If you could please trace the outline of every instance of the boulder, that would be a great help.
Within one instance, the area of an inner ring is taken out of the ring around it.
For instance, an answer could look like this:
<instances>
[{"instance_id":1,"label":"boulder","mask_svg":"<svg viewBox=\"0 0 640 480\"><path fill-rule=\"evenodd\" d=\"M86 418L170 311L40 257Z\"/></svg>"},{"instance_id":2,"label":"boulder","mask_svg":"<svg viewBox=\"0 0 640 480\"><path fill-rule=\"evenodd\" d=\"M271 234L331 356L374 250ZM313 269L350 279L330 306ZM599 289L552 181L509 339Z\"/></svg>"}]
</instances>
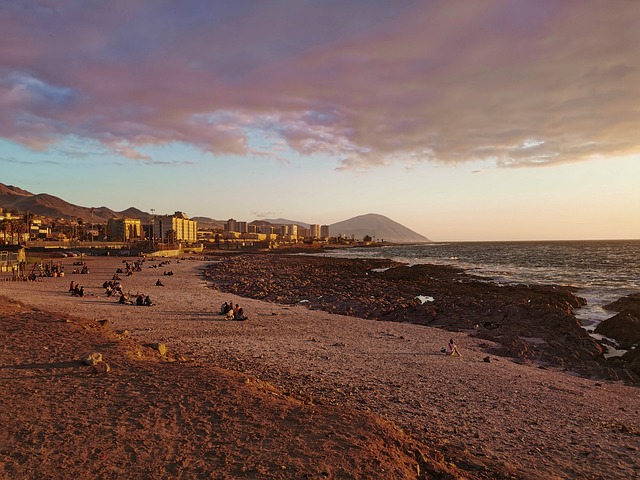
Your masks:
<instances>
[{"instance_id":1,"label":"boulder","mask_svg":"<svg viewBox=\"0 0 640 480\"><path fill-rule=\"evenodd\" d=\"M623 297L611 303L604 306L603 308L610 311L620 312L627 311L633 313L636 317L640 317L640 293L636 293Z\"/></svg>"},{"instance_id":2,"label":"boulder","mask_svg":"<svg viewBox=\"0 0 640 480\"><path fill-rule=\"evenodd\" d=\"M596 328L594 332L616 340L619 343L619 347L623 349L629 349L640 342L640 318L632 312L626 310L600 323Z\"/></svg>"},{"instance_id":3,"label":"boulder","mask_svg":"<svg viewBox=\"0 0 640 480\"><path fill-rule=\"evenodd\" d=\"M627 368L637 375L640 375L640 346L638 346L629 351L622 356L622 360L627 361Z\"/></svg>"}]
</instances>

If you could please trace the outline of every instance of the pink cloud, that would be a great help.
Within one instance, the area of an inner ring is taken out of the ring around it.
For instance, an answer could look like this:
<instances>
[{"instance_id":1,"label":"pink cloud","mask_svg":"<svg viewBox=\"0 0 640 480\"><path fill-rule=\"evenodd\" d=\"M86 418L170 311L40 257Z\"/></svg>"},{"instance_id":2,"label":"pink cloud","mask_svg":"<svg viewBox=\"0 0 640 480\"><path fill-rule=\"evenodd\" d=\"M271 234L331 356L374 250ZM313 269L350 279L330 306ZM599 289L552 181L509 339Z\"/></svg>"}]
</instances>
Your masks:
<instances>
[{"instance_id":1,"label":"pink cloud","mask_svg":"<svg viewBox=\"0 0 640 480\"><path fill-rule=\"evenodd\" d=\"M264 155L265 149L252 147L248 132L262 132L304 155L320 153L334 157L340 169L359 169L391 163L491 161L500 166L534 166L586 160L592 157L638 153L640 120L632 100L640 96L640 35L635 25L640 6L630 1L613 8L603 2L566 1L512 2L454 2L448 1L375 3L347 2L306 3L290 0L268 3L190 1L181 6L144 1L89 5L84 2L32 2L0 11L0 29L4 40L0 44L0 136L40 150L69 135L96 140L123 157L148 161L140 147L183 142L213 154ZM525 145L529 138L541 141L533 148ZM283 158L280 151L273 151L273 158Z\"/></svg>"}]
</instances>

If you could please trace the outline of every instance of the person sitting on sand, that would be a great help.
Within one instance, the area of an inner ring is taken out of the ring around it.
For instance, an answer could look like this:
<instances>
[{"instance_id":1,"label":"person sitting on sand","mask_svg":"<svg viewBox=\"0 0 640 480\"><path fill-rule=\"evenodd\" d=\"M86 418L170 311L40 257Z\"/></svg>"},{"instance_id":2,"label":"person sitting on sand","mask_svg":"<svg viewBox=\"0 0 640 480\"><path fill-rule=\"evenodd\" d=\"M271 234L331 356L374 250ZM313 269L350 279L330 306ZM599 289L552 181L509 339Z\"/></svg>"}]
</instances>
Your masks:
<instances>
[{"instance_id":1,"label":"person sitting on sand","mask_svg":"<svg viewBox=\"0 0 640 480\"><path fill-rule=\"evenodd\" d=\"M75 288L74 281L71 281L70 284L69 288L69 292L73 293Z\"/></svg>"},{"instance_id":2,"label":"person sitting on sand","mask_svg":"<svg viewBox=\"0 0 640 480\"><path fill-rule=\"evenodd\" d=\"M456 344L454 342L451 338L445 349L445 353L448 355L455 356L461 356L461 355Z\"/></svg>"},{"instance_id":3,"label":"person sitting on sand","mask_svg":"<svg viewBox=\"0 0 640 480\"><path fill-rule=\"evenodd\" d=\"M141 294L139 294L136 299L136 305L139 306L143 306L144 304L144 296Z\"/></svg>"},{"instance_id":4,"label":"person sitting on sand","mask_svg":"<svg viewBox=\"0 0 640 480\"><path fill-rule=\"evenodd\" d=\"M143 306L152 306L153 304L150 298L151 297L147 295L144 300Z\"/></svg>"},{"instance_id":5,"label":"person sitting on sand","mask_svg":"<svg viewBox=\"0 0 640 480\"><path fill-rule=\"evenodd\" d=\"M164 284L162 283L160 279L158 279L155 285L158 286L164 286Z\"/></svg>"},{"instance_id":6,"label":"person sitting on sand","mask_svg":"<svg viewBox=\"0 0 640 480\"><path fill-rule=\"evenodd\" d=\"M248 319L249 318L244 315L243 308L241 307L239 307L235 313L234 311L234 314L235 320L239 321L243 321Z\"/></svg>"},{"instance_id":7,"label":"person sitting on sand","mask_svg":"<svg viewBox=\"0 0 640 480\"><path fill-rule=\"evenodd\" d=\"M224 302L221 307L220 313L221 315L225 315L229 312L230 308L229 304L226 302Z\"/></svg>"},{"instance_id":8,"label":"person sitting on sand","mask_svg":"<svg viewBox=\"0 0 640 480\"><path fill-rule=\"evenodd\" d=\"M229 308L225 316L225 320L234 320L234 312L232 308Z\"/></svg>"}]
</instances>

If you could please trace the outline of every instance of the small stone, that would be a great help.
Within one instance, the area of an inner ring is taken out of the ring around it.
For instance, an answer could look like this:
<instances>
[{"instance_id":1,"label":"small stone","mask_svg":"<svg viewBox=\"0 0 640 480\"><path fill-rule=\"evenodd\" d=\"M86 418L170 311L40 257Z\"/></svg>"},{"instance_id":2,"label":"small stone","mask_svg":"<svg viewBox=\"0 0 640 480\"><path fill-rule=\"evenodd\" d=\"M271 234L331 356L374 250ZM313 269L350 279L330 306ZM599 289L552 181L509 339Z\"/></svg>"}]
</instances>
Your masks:
<instances>
[{"instance_id":1,"label":"small stone","mask_svg":"<svg viewBox=\"0 0 640 480\"><path fill-rule=\"evenodd\" d=\"M96 366L95 365L103 361L102 356L102 354L97 352L93 352L91 353L86 355L80 360L83 364Z\"/></svg>"},{"instance_id":2,"label":"small stone","mask_svg":"<svg viewBox=\"0 0 640 480\"><path fill-rule=\"evenodd\" d=\"M158 344L154 344L151 346L161 354L159 355L166 355L168 351L167 346L163 343L156 343Z\"/></svg>"},{"instance_id":3,"label":"small stone","mask_svg":"<svg viewBox=\"0 0 640 480\"><path fill-rule=\"evenodd\" d=\"M483 361L487 363L490 363L491 362L491 358L489 356L485 356L487 357L484 357Z\"/></svg>"}]
</instances>

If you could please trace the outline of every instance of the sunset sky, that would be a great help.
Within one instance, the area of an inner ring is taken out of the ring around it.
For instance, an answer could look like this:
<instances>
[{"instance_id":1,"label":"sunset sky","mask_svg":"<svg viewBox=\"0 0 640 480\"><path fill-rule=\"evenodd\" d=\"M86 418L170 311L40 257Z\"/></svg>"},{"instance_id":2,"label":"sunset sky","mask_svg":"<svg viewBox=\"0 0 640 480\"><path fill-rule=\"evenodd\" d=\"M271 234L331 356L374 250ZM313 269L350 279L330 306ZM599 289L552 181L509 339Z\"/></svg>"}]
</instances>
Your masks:
<instances>
[{"instance_id":1,"label":"sunset sky","mask_svg":"<svg viewBox=\"0 0 640 480\"><path fill-rule=\"evenodd\" d=\"M38 193L50 193L80 206L105 206L118 211L134 206L143 210L241 220L281 217L311 223L329 224L367 213L380 213L436 241L640 238L640 2L631 0L226 0L22 0L0 4L0 182Z\"/></svg>"}]
</instances>

